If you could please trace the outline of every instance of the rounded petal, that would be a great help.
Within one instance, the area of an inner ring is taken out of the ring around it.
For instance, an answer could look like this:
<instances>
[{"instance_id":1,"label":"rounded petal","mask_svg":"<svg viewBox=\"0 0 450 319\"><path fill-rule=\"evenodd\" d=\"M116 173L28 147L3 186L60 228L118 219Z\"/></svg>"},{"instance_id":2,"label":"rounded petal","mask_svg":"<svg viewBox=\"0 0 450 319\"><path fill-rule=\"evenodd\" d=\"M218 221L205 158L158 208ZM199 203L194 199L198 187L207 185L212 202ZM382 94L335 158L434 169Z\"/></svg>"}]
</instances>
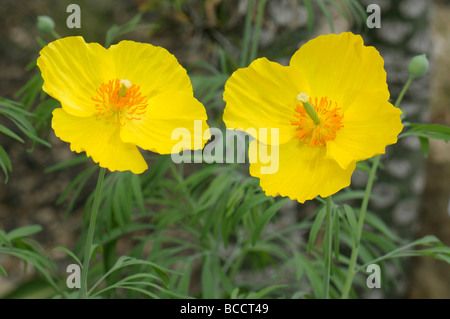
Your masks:
<instances>
[{"instance_id":1,"label":"rounded petal","mask_svg":"<svg viewBox=\"0 0 450 319\"><path fill-rule=\"evenodd\" d=\"M258 156L261 148L261 144L254 140L250 143L249 151L250 165L250 175L260 178L260 184L262 188L268 196L286 196L301 203L307 200L313 199L317 196L327 197L350 185L351 177L356 165L353 163L346 169L342 169L334 160L326 158L326 152L325 148L312 147L307 146L296 140L284 144L279 146L279 161L274 155L277 151L272 149L271 154L272 158L270 163L263 164L263 162L270 162L265 159ZM262 169L270 165L277 169L270 174L264 174Z\"/></svg>"},{"instance_id":2,"label":"rounded petal","mask_svg":"<svg viewBox=\"0 0 450 319\"><path fill-rule=\"evenodd\" d=\"M400 117L402 111L383 99L385 98L372 94L367 94L364 96L359 96L346 111L343 118L343 127L337 132L335 140L327 142L327 157L331 158L337 162L343 169L347 168L352 162L364 160L378 154L384 154L386 146L397 142L397 137L403 128Z\"/></svg>"},{"instance_id":3,"label":"rounded petal","mask_svg":"<svg viewBox=\"0 0 450 319\"><path fill-rule=\"evenodd\" d=\"M166 92L155 96L149 100L146 112L142 115L140 120L133 120L128 122L121 128L120 135L121 139L126 143L131 143L137 145L141 148L162 154L178 153L183 149L189 149L193 150L202 149L205 143L210 137L208 126L206 122L207 116L204 106L190 94L175 92ZM179 141L180 136L184 137Z\"/></svg>"},{"instance_id":4,"label":"rounded petal","mask_svg":"<svg viewBox=\"0 0 450 319\"><path fill-rule=\"evenodd\" d=\"M66 142L70 143L71 150L79 153L85 151L87 156L89 156L102 167L108 168L111 171L122 171L129 170L136 174L144 172L148 167L145 161L136 146L131 144L122 142L119 136L119 128L111 123L100 120L95 117L77 117L69 114L61 108L53 110L52 126L57 137Z\"/></svg>"},{"instance_id":5,"label":"rounded petal","mask_svg":"<svg viewBox=\"0 0 450 319\"><path fill-rule=\"evenodd\" d=\"M40 56L36 62L41 71L42 76L44 80L43 89L47 94L60 101L63 109L69 114L82 117L91 116L95 113L94 104L91 98L97 95L96 90L105 79L111 79L114 71L106 49L96 43L86 43L82 37L79 36L75 37L68 37L52 42L40 51Z\"/></svg>"},{"instance_id":6,"label":"rounded petal","mask_svg":"<svg viewBox=\"0 0 450 319\"><path fill-rule=\"evenodd\" d=\"M305 83L301 73L294 69L270 61L265 58L261 58L252 62L249 67L237 70L230 77L225 85L225 89L223 97L226 104L223 117L224 121L228 129L241 129L258 139L260 138L250 129L255 129L257 133L262 128L268 129L267 139L266 144L280 144L285 143L291 140L295 137L295 126L290 123L291 119L295 119L294 115L297 102L297 96L301 91L305 91ZM279 141L272 139L271 128L279 128Z\"/></svg>"},{"instance_id":7,"label":"rounded petal","mask_svg":"<svg viewBox=\"0 0 450 319\"><path fill-rule=\"evenodd\" d=\"M290 66L299 70L307 79L310 90L306 92L309 96L320 98L325 96L337 103L344 113L355 99L368 93L375 92L386 101L390 100L386 80L386 73L384 69L384 61L377 50L373 47L364 46L363 40L360 35L355 35L349 32L338 34L323 35L309 41L296 52L291 59ZM361 106L368 110L370 106Z\"/></svg>"},{"instance_id":8,"label":"rounded petal","mask_svg":"<svg viewBox=\"0 0 450 319\"><path fill-rule=\"evenodd\" d=\"M121 41L119 44L113 45L108 49L108 53L110 53L115 65L115 77L121 79L127 79L132 83L140 86L143 94L150 98L162 92L169 91L178 91L188 93L192 95L193 91L191 83L186 71L178 62L175 56L170 53L164 48L145 43L141 43L130 41Z\"/></svg>"}]
</instances>

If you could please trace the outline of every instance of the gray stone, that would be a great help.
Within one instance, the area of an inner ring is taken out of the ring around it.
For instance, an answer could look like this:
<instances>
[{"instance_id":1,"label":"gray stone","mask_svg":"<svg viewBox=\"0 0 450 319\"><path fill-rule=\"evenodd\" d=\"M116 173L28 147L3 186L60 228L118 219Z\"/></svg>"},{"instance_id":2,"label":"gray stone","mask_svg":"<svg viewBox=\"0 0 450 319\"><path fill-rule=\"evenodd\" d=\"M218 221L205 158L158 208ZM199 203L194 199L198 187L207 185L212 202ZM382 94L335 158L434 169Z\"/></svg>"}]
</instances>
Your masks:
<instances>
[{"instance_id":1,"label":"gray stone","mask_svg":"<svg viewBox=\"0 0 450 319\"><path fill-rule=\"evenodd\" d=\"M414 176L411 182L411 189L414 195L421 195L424 189L425 185L425 180L424 173L422 172L420 172Z\"/></svg>"},{"instance_id":2,"label":"gray stone","mask_svg":"<svg viewBox=\"0 0 450 319\"><path fill-rule=\"evenodd\" d=\"M370 0L361 0L361 4L364 8L365 9L371 4L378 4L376 5L380 6L381 12L385 12L390 10L391 6L392 5L391 0L376 0L378 1ZM397 1L399 0L395 0Z\"/></svg>"},{"instance_id":3,"label":"gray stone","mask_svg":"<svg viewBox=\"0 0 450 319\"><path fill-rule=\"evenodd\" d=\"M418 115L421 111L421 107L418 103L408 102L402 102L400 107L407 119L412 116L414 116Z\"/></svg>"},{"instance_id":4,"label":"gray stone","mask_svg":"<svg viewBox=\"0 0 450 319\"><path fill-rule=\"evenodd\" d=\"M363 171L357 170L355 170L351 178L351 185L357 188L363 188L367 184L368 178L368 173Z\"/></svg>"},{"instance_id":5,"label":"gray stone","mask_svg":"<svg viewBox=\"0 0 450 319\"><path fill-rule=\"evenodd\" d=\"M404 225L409 225L416 221L418 212L418 204L416 200L408 199L399 203L395 208L393 214L393 220L399 225L406 226Z\"/></svg>"},{"instance_id":6,"label":"gray stone","mask_svg":"<svg viewBox=\"0 0 450 319\"><path fill-rule=\"evenodd\" d=\"M407 36L412 32L412 25L404 23L400 21L387 21L382 23L382 27L377 30L379 37L390 44L398 44L404 41Z\"/></svg>"},{"instance_id":7,"label":"gray stone","mask_svg":"<svg viewBox=\"0 0 450 319\"><path fill-rule=\"evenodd\" d=\"M372 202L373 206L378 209L386 208L390 206L395 203L398 198L400 194L398 188L388 183L381 183L374 185L372 193L376 198Z\"/></svg>"},{"instance_id":8,"label":"gray stone","mask_svg":"<svg viewBox=\"0 0 450 319\"><path fill-rule=\"evenodd\" d=\"M428 1L422 0L405 0L400 3L399 8L402 15L408 18L416 18L423 14L426 10Z\"/></svg>"},{"instance_id":9,"label":"gray stone","mask_svg":"<svg viewBox=\"0 0 450 319\"><path fill-rule=\"evenodd\" d=\"M415 136L408 136L401 139L400 142L402 145L403 146L408 149L415 152L420 150L421 148L419 139Z\"/></svg>"},{"instance_id":10,"label":"gray stone","mask_svg":"<svg viewBox=\"0 0 450 319\"><path fill-rule=\"evenodd\" d=\"M412 169L412 164L406 159L392 159L386 163L386 169L389 174L399 179L404 179L411 173Z\"/></svg>"},{"instance_id":11,"label":"gray stone","mask_svg":"<svg viewBox=\"0 0 450 319\"><path fill-rule=\"evenodd\" d=\"M431 42L429 33L424 31L416 35L409 41L408 46L411 51L416 54L426 53L429 52Z\"/></svg>"},{"instance_id":12,"label":"gray stone","mask_svg":"<svg viewBox=\"0 0 450 319\"><path fill-rule=\"evenodd\" d=\"M292 1L286 0L281 0L279 1L270 1L268 4L268 11L272 21L278 26L284 27L288 27L292 29L298 28L306 26L308 17L306 7L298 5L298 3Z\"/></svg>"}]
</instances>

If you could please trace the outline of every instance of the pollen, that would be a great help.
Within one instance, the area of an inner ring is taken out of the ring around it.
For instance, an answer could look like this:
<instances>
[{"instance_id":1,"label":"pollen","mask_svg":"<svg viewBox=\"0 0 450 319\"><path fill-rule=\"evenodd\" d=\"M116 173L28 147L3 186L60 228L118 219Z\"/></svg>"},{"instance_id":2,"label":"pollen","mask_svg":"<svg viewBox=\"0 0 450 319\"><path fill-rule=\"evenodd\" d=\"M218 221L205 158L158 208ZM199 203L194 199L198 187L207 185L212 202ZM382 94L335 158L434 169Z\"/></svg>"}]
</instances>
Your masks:
<instances>
[{"instance_id":1,"label":"pollen","mask_svg":"<svg viewBox=\"0 0 450 319\"><path fill-rule=\"evenodd\" d=\"M115 125L119 125L124 126L129 120L140 120L145 112L148 105L148 98L142 94L140 90L140 86L133 84L128 80L124 79L123 80L115 79L103 83L96 89L97 96L90 98L96 103L95 108L99 117L110 121Z\"/></svg>"},{"instance_id":2,"label":"pollen","mask_svg":"<svg viewBox=\"0 0 450 319\"><path fill-rule=\"evenodd\" d=\"M309 98L306 94L300 98L297 99L298 103L294 115L297 119L290 121L292 125L296 126L296 138L305 144L314 147L325 147L327 142L336 139L336 134L343 126L342 122L343 116L340 108L338 108L337 103L332 101L325 97L310 99L309 101L317 114L319 120L316 124L308 114L303 104L303 98Z\"/></svg>"}]
</instances>

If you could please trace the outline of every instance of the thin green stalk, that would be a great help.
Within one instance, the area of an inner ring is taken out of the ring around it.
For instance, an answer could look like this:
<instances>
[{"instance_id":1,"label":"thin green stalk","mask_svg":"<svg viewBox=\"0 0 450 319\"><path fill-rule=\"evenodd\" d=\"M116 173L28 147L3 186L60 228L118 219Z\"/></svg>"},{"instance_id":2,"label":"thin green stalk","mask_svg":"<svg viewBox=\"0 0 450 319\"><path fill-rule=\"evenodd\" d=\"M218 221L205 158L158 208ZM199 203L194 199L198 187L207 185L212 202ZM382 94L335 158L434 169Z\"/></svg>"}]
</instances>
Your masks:
<instances>
[{"instance_id":1,"label":"thin green stalk","mask_svg":"<svg viewBox=\"0 0 450 319\"><path fill-rule=\"evenodd\" d=\"M325 243L326 247L325 252L325 274L324 285L325 283L324 295L326 299L329 299L329 294L330 278L331 270L332 248L332 237L333 239L332 232L332 200L330 195L326 199L326 230Z\"/></svg>"},{"instance_id":2,"label":"thin green stalk","mask_svg":"<svg viewBox=\"0 0 450 319\"><path fill-rule=\"evenodd\" d=\"M245 23L244 35L243 44L243 48L240 61L240 67L245 67L247 66L249 62L248 60L249 44L251 29L251 24L253 12L253 6L254 0L249 0L248 5Z\"/></svg>"},{"instance_id":3,"label":"thin green stalk","mask_svg":"<svg viewBox=\"0 0 450 319\"><path fill-rule=\"evenodd\" d=\"M365 216L367 209L370 196L377 169L380 161L380 154L374 157L373 165L370 172L359 216L358 224L358 228L357 241L353 245L352 251L349 264L348 272L346 277L346 281L342 293L342 299L347 299L349 295L354 276L357 272L356 268L356 264L364 222ZM405 94L415 77L410 76L401 91L394 105L394 106L398 108Z\"/></svg>"},{"instance_id":4,"label":"thin green stalk","mask_svg":"<svg viewBox=\"0 0 450 319\"><path fill-rule=\"evenodd\" d=\"M56 40L63 38L60 36L62 35L59 35L56 31L52 31L51 34Z\"/></svg>"},{"instance_id":5,"label":"thin green stalk","mask_svg":"<svg viewBox=\"0 0 450 319\"><path fill-rule=\"evenodd\" d=\"M359 216L358 225L358 230L357 239L353 246L347 275L342 294L342 299L347 299L353 282L354 275L356 274L355 270L359 247L363 228L364 224L365 215L367 210L369 200L372 189L373 183L375 179L376 173L380 160L380 155L374 156L374 161L370 172L368 181L366 187L365 193L362 204Z\"/></svg>"},{"instance_id":6,"label":"thin green stalk","mask_svg":"<svg viewBox=\"0 0 450 319\"><path fill-rule=\"evenodd\" d=\"M400 104L405 94L408 89L414 78L413 76L410 76L408 80L405 84L396 101L394 105L395 107L399 107Z\"/></svg>"},{"instance_id":7,"label":"thin green stalk","mask_svg":"<svg viewBox=\"0 0 450 319\"><path fill-rule=\"evenodd\" d=\"M87 282L89 265L91 254L92 247L95 228L100 201L100 197L104 178L106 169L104 168L100 168L96 189L94 195L94 199L91 213L90 217L90 221L89 225L88 232L86 239L85 251L81 279L81 284L79 297L84 300L87 296Z\"/></svg>"},{"instance_id":8,"label":"thin green stalk","mask_svg":"<svg viewBox=\"0 0 450 319\"><path fill-rule=\"evenodd\" d=\"M250 53L250 62L256 59L258 46L259 42L259 34L261 27L262 21L265 5L267 0L259 0L257 11L256 23L255 23L253 35L252 45Z\"/></svg>"}]
</instances>

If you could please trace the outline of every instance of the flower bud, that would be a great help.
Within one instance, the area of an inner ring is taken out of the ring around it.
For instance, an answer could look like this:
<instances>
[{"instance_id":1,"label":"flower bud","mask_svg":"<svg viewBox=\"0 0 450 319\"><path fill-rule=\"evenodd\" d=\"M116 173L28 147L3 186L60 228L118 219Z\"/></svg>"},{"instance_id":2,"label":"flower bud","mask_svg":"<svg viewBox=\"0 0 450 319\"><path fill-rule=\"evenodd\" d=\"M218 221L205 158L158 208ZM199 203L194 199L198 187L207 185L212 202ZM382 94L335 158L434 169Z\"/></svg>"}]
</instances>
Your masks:
<instances>
[{"instance_id":1,"label":"flower bud","mask_svg":"<svg viewBox=\"0 0 450 319\"><path fill-rule=\"evenodd\" d=\"M418 55L413 58L409 64L408 69L410 75L415 78L417 77L421 77L422 76L428 71L429 65L428 59L427 59L425 54L421 54L423 55Z\"/></svg>"},{"instance_id":2,"label":"flower bud","mask_svg":"<svg viewBox=\"0 0 450 319\"><path fill-rule=\"evenodd\" d=\"M52 18L48 16L38 16L37 21L37 27L39 31L43 33L50 34L53 32L54 32L55 24Z\"/></svg>"}]
</instances>

